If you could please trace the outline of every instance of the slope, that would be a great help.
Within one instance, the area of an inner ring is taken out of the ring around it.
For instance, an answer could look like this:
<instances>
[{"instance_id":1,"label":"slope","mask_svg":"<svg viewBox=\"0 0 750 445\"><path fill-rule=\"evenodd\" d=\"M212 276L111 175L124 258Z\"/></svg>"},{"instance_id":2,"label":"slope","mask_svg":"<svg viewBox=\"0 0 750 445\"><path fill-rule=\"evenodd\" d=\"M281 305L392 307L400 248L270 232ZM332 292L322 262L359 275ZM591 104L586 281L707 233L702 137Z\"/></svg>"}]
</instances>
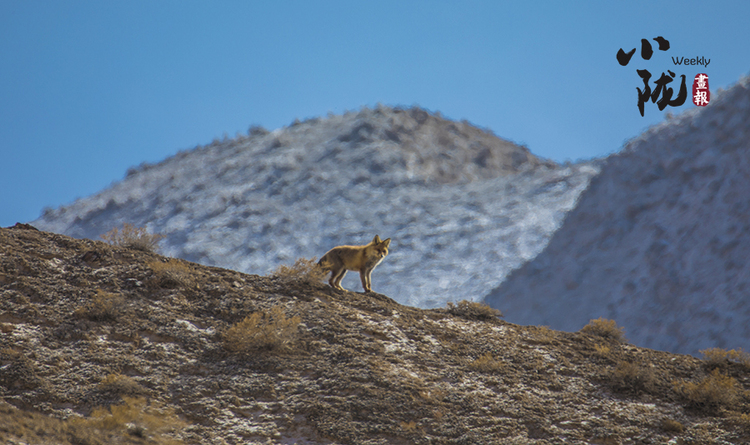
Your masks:
<instances>
[{"instance_id":1,"label":"slope","mask_svg":"<svg viewBox=\"0 0 750 445\"><path fill-rule=\"evenodd\" d=\"M0 231L0 439L5 443L124 443L289 444L636 443L741 443L748 440L748 364L718 359L713 362L635 347L619 341L614 328L568 333L504 323L486 305L464 303L443 309L422 310L397 304L385 295L340 292L295 274L264 277L204 266L134 250L37 231L26 225ZM718 382L707 395L700 391Z\"/></svg>"},{"instance_id":2,"label":"slope","mask_svg":"<svg viewBox=\"0 0 750 445\"><path fill-rule=\"evenodd\" d=\"M598 168L593 162L562 166L536 158L529 151L464 121L454 122L419 108L403 109L380 107L304 121L270 132L253 126L248 134L181 153L158 164L131 169L126 178L99 193L55 210L50 209L32 225L44 230L93 239L125 222L166 235L161 248L165 254L205 264L264 274L299 257L319 257L336 244L365 244L376 234L393 239L391 254L373 275L374 290L387 293L401 303L425 307L443 307L446 301L477 298L499 283L507 272L538 253ZM359 289L358 279L349 275L343 283L346 288Z\"/></svg>"},{"instance_id":3,"label":"slope","mask_svg":"<svg viewBox=\"0 0 750 445\"><path fill-rule=\"evenodd\" d=\"M704 110L693 110L652 128L629 143L622 152L607 159L602 169L541 254L509 275L508 279L484 299L489 304L504 311L511 321L526 324L542 324L569 331L577 330L590 319L602 316L613 319L625 327L631 342L656 349L696 354L701 349L713 347L750 349L750 304L747 296L750 289L750 160L750 81L745 77L738 84L716 96Z\"/></svg>"}]
</instances>

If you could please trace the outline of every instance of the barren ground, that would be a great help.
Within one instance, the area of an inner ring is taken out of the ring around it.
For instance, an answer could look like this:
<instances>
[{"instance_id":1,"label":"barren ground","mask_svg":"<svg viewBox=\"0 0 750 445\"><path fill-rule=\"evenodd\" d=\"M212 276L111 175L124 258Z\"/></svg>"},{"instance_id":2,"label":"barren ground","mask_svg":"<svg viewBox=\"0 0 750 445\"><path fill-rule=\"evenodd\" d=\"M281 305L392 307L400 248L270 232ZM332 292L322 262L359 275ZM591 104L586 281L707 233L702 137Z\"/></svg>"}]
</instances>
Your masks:
<instances>
[{"instance_id":1,"label":"barren ground","mask_svg":"<svg viewBox=\"0 0 750 445\"><path fill-rule=\"evenodd\" d=\"M563 333L546 328L508 324L477 303L427 310L400 305L384 295L336 291L323 284L288 276L264 277L200 265L94 241L37 231L27 225L0 230L0 438L3 443L154 443L267 444L526 444L717 444L750 442L750 382L747 363L739 361L709 361L631 346L624 341L585 332ZM280 346L242 350L228 340L230 328L255 313L270 313L277 306L294 329L283 334Z\"/></svg>"}]
</instances>

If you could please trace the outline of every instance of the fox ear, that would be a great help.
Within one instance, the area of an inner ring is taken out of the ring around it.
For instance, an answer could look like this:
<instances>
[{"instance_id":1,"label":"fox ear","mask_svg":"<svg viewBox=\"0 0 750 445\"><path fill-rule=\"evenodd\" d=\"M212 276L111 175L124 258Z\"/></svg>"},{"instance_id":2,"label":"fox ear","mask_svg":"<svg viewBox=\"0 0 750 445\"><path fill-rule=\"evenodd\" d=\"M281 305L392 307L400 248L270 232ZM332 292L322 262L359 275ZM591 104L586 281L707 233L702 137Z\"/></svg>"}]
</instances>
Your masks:
<instances>
[{"instance_id":1,"label":"fox ear","mask_svg":"<svg viewBox=\"0 0 750 445\"><path fill-rule=\"evenodd\" d=\"M388 248L390 244L391 239L389 238L382 242L382 244L387 248Z\"/></svg>"},{"instance_id":2,"label":"fox ear","mask_svg":"<svg viewBox=\"0 0 750 445\"><path fill-rule=\"evenodd\" d=\"M380 239L379 235L375 235L375 236L372 242L375 243L379 244L381 243L381 239Z\"/></svg>"}]
</instances>

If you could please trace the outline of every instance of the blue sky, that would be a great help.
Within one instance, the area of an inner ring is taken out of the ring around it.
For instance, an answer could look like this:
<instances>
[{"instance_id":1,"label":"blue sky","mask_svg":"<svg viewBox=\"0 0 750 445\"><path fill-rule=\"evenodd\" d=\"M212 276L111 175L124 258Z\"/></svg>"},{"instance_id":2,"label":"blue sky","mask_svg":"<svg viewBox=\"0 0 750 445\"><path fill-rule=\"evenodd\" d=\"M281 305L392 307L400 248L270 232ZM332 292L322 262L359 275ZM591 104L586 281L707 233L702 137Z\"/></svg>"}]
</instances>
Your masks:
<instances>
[{"instance_id":1,"label":"blue sky","mask_svg":"<svg viewBox=\"0 0 750 445\"><path fill-rule=\"evenodd\" d=\"M157 162L178 151L244 132L254 123L273 129L290 124L293 120L353 110L365 105L416 105L493 130L499 136L527 145L534 154L559 161L599 157L618 151L625 141L664 119L664 112L678 113L694 107L689 97L684 106L660 111L649 101L643 118L638 112L636 87L643 85L635 69L649 69L655 79L667 70L686 75L689 94L695 73L708 73L711 90L728 87L750 71L750 1L537 1L519 2L483 1L169 1L49 1L0 0L0 227L36 219L44 207L56 207L91 194L124 177L127 168L145 162ZM664 36L672 46L667 52L656 51L649 61L640 58L640 39ZM671 57L710 58L709 66L674 66ZM639 49L627 67L619 66L614 54L620 49Z\"/></svg>"}]
</instances>

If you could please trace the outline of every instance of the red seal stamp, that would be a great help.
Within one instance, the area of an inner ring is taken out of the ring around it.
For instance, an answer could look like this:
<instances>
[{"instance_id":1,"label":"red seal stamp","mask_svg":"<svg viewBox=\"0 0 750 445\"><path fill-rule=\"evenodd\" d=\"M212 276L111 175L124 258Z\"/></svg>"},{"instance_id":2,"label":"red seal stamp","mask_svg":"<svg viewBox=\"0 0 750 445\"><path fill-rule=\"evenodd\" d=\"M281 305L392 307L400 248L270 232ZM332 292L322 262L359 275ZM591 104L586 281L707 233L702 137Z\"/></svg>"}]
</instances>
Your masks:
<instances>
[{"instance_id":1,"label":"red seal stamp","mask_svg":"<svg viewBox=\"0 0 750 445\"><path fill-rule=\"evenodd\" d=\"M710 99L710 95L708 79L708 75L704 73L700 73L695 76L693 86L693 101L696 106L705 106L709 103Z\"/></svg>"}]
</instances>

